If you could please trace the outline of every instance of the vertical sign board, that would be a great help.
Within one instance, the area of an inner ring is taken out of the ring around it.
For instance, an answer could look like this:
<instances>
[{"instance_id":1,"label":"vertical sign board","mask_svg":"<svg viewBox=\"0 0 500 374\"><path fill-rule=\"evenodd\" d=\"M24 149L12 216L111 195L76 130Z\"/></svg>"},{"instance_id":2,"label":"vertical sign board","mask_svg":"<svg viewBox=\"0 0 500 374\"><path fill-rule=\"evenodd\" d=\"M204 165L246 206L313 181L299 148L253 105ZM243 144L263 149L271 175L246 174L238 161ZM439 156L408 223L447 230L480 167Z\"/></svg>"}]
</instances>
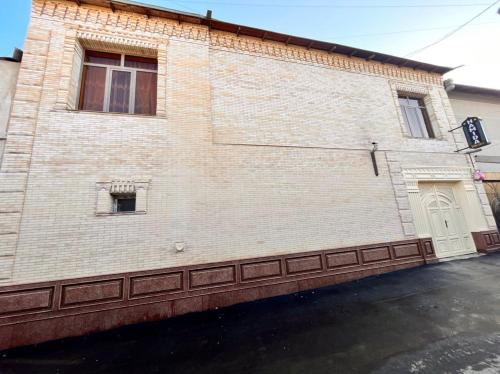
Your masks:
<instances>
[{"instance_id":1,"label":"vertical sign board","mask_svg":"<svg viewBox=\"0 0 500 374\"><path fill-rule=\"evenodd\" d=\"M481 121L478 117L469 117L462 123L462 127L467 141L470 148L479 148L486 145L490 144L483 129Z\"/></svg>"}]
</instances>

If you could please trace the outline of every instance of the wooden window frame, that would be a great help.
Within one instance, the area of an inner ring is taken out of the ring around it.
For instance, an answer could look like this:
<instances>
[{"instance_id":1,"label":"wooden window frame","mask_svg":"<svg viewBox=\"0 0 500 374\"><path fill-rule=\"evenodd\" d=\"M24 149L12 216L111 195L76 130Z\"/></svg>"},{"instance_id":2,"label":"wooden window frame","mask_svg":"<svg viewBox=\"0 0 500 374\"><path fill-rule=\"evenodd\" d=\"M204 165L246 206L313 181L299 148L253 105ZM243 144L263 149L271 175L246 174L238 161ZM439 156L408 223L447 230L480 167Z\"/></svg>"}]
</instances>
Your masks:
<instances>
[{"instance_id":1,"label":"wooden window frame","mask_svg":"<svg viewBox=\"0 0 500 374\"><path fill-rule=\"evenodd\" d=\"M83 110L83 94L85 89L83 79L83 72L86 66L105 68L106 72L104 95L103 110L97 112L129 114L135 114L135 105L136 83L137 72L155 73L157 76L157 84L158 82L158 69L154 70L148 69L125 67L125 56L129 54L121 53L114 53L120 55L120 65L113 65L93 63L85 61L85 54L88 50L84 50L83 57L82 72L80 76L79 110ZM111 84L113 71L129 72L131 74L130 81L129 103L128 108L128 112L110 112L109 110L111 90ZM143 114L139 113L136 115L143 115L156 116L157 107L154 114ZM156 89L158 89L157 85Z\"/></svg>"},{"instance_id":2,"label":"wooden window frame","mask_svg":"<svg viewBox=\"0 0 500 374\"><path fill-rule=\"evenodd\" d=\"M431 123L425 103L423 97L401 93L398 93L398 104L400 108L403 118L406 127L408 132L413 138L424 139L435 139L436 135ZM416 108L421 112L424 123L419 123L422 129L426 131L427 136L416 136L412 134L411 128L406 110L407 107ZM414 100L418 102L418 106L406 105L402 105L399 100L401 99L408 100Z\"/></svg>"}]
</instances>

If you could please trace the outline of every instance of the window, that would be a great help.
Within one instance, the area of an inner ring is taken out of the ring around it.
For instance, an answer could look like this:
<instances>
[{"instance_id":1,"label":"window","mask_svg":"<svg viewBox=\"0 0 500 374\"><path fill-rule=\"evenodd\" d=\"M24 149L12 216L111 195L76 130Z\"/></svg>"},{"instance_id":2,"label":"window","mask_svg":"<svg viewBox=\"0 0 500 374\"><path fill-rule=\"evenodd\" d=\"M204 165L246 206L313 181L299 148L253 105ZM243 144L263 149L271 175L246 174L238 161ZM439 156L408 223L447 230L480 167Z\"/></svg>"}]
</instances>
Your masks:
<instances>
[{"instance_id":1,"label":"window","mask_svg":"<svg viewBox=\"0 0 500 374\"><path fill-rule=\"evenodd\" d=\"M124 212L136 214L144 214L147 212L148 192L150 179L142 177L138 179L130 177L122 179L114 179L106 181L101 181L96 183L96 215L112 215L118 213Z\"/></svg>"},{"instance_id":2,"label":"window","mask_svg":"<svg viewBox=\"0 0 500 374\"><path fill-rule=\"evenodd\" d=\"M135 194L131 195L117 195L113 196L113 212L135 212L136 204L136 199Z\"/></svg>"},{"instance_id":3,"label":"window","mask_svg":"<svg viewBox=\"0 0 500 374\"><path fill-rule=\"evenodd\" d=\"M418 98L399 95L399 101L403 117L406 125L412 137L421 138L434 138L435 136L430 123L429 117L422 98Z\"/></svg>"},{"instance_id":4,"label":"window","mask_svg":"<svg viewBox=\"0 0 500 374\"><path fill-rule=\"evenodd\" d=\"M156 115L157 87L157 59L128 55L86 50L85 54L82 77L79 108L83 110L151 115Z\"/></svg>"}]
</instances>

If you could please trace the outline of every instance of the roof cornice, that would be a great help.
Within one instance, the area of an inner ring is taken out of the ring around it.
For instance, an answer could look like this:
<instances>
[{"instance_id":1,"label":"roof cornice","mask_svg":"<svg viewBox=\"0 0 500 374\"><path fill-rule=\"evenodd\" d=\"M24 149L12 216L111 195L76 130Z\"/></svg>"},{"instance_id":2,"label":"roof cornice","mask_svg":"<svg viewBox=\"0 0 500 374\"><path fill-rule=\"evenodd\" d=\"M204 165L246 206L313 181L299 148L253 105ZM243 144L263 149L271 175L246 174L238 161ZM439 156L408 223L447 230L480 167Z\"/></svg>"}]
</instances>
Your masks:
<instances>
[{"instance_id":1,"label":"roof cornice","mask_svg":"<svg viewBox=\"0 0 500 374\"><path fill-rule=\"evenodd\" d=\"M367 60L376 61L402 67L425 71L431 73L444 74L454 69L453 68L430 64L387 54L356 48L335 43L327 42L266 30L233 23L218 20L211 17L211 11L205 16L193 13L184 12L162 7L150 5L128 0L68 0L80 5L85 4L106 7L114 11L118 10L132 12L145 15L148 17L154 16L174 20L178 22L184 22L206 26L211 30L215 30L227 32L235 34L239 36L248 36L297 46L329 52L333 52L351 57L355 57Z\"/></svg>"}]
</instances>

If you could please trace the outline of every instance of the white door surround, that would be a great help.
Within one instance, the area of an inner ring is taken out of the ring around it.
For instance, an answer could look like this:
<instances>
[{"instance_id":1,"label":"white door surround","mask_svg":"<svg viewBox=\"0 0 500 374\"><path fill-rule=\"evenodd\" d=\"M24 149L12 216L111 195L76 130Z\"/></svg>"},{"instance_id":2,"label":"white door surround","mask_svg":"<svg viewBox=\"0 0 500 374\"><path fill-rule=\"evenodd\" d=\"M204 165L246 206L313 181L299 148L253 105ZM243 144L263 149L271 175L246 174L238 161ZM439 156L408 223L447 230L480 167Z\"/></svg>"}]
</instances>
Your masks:
<instances>
[{"instance_id":1,"label":"white door surround","mask_svg":"<svg viewBox=\"0 0 500 374\"><path fill-rule=\"evenodd\" d=\"M436 182L419 182L419 187L421 195L421 201L429 222L436 253L437 257L443 257L456 256L475 252L472 236L468 230L462 208L457 202L454 191L455 188L458 183Z\"/></svg>"},{"instance_id":2,"label":"white door surround","mask_svg":"<svg viewBox=\"0 0 500 374\"><path fill-rule=\"evenodd\" d=\"M475 252L476 248L470 233L488 230L487 223L482 211L481 204L472 177L471 169L456 167L423 167L403 169L402 171L408 194L411 209L418 237L432 237L437 257L446 257Z\"/></svg>"}]
</instances>

